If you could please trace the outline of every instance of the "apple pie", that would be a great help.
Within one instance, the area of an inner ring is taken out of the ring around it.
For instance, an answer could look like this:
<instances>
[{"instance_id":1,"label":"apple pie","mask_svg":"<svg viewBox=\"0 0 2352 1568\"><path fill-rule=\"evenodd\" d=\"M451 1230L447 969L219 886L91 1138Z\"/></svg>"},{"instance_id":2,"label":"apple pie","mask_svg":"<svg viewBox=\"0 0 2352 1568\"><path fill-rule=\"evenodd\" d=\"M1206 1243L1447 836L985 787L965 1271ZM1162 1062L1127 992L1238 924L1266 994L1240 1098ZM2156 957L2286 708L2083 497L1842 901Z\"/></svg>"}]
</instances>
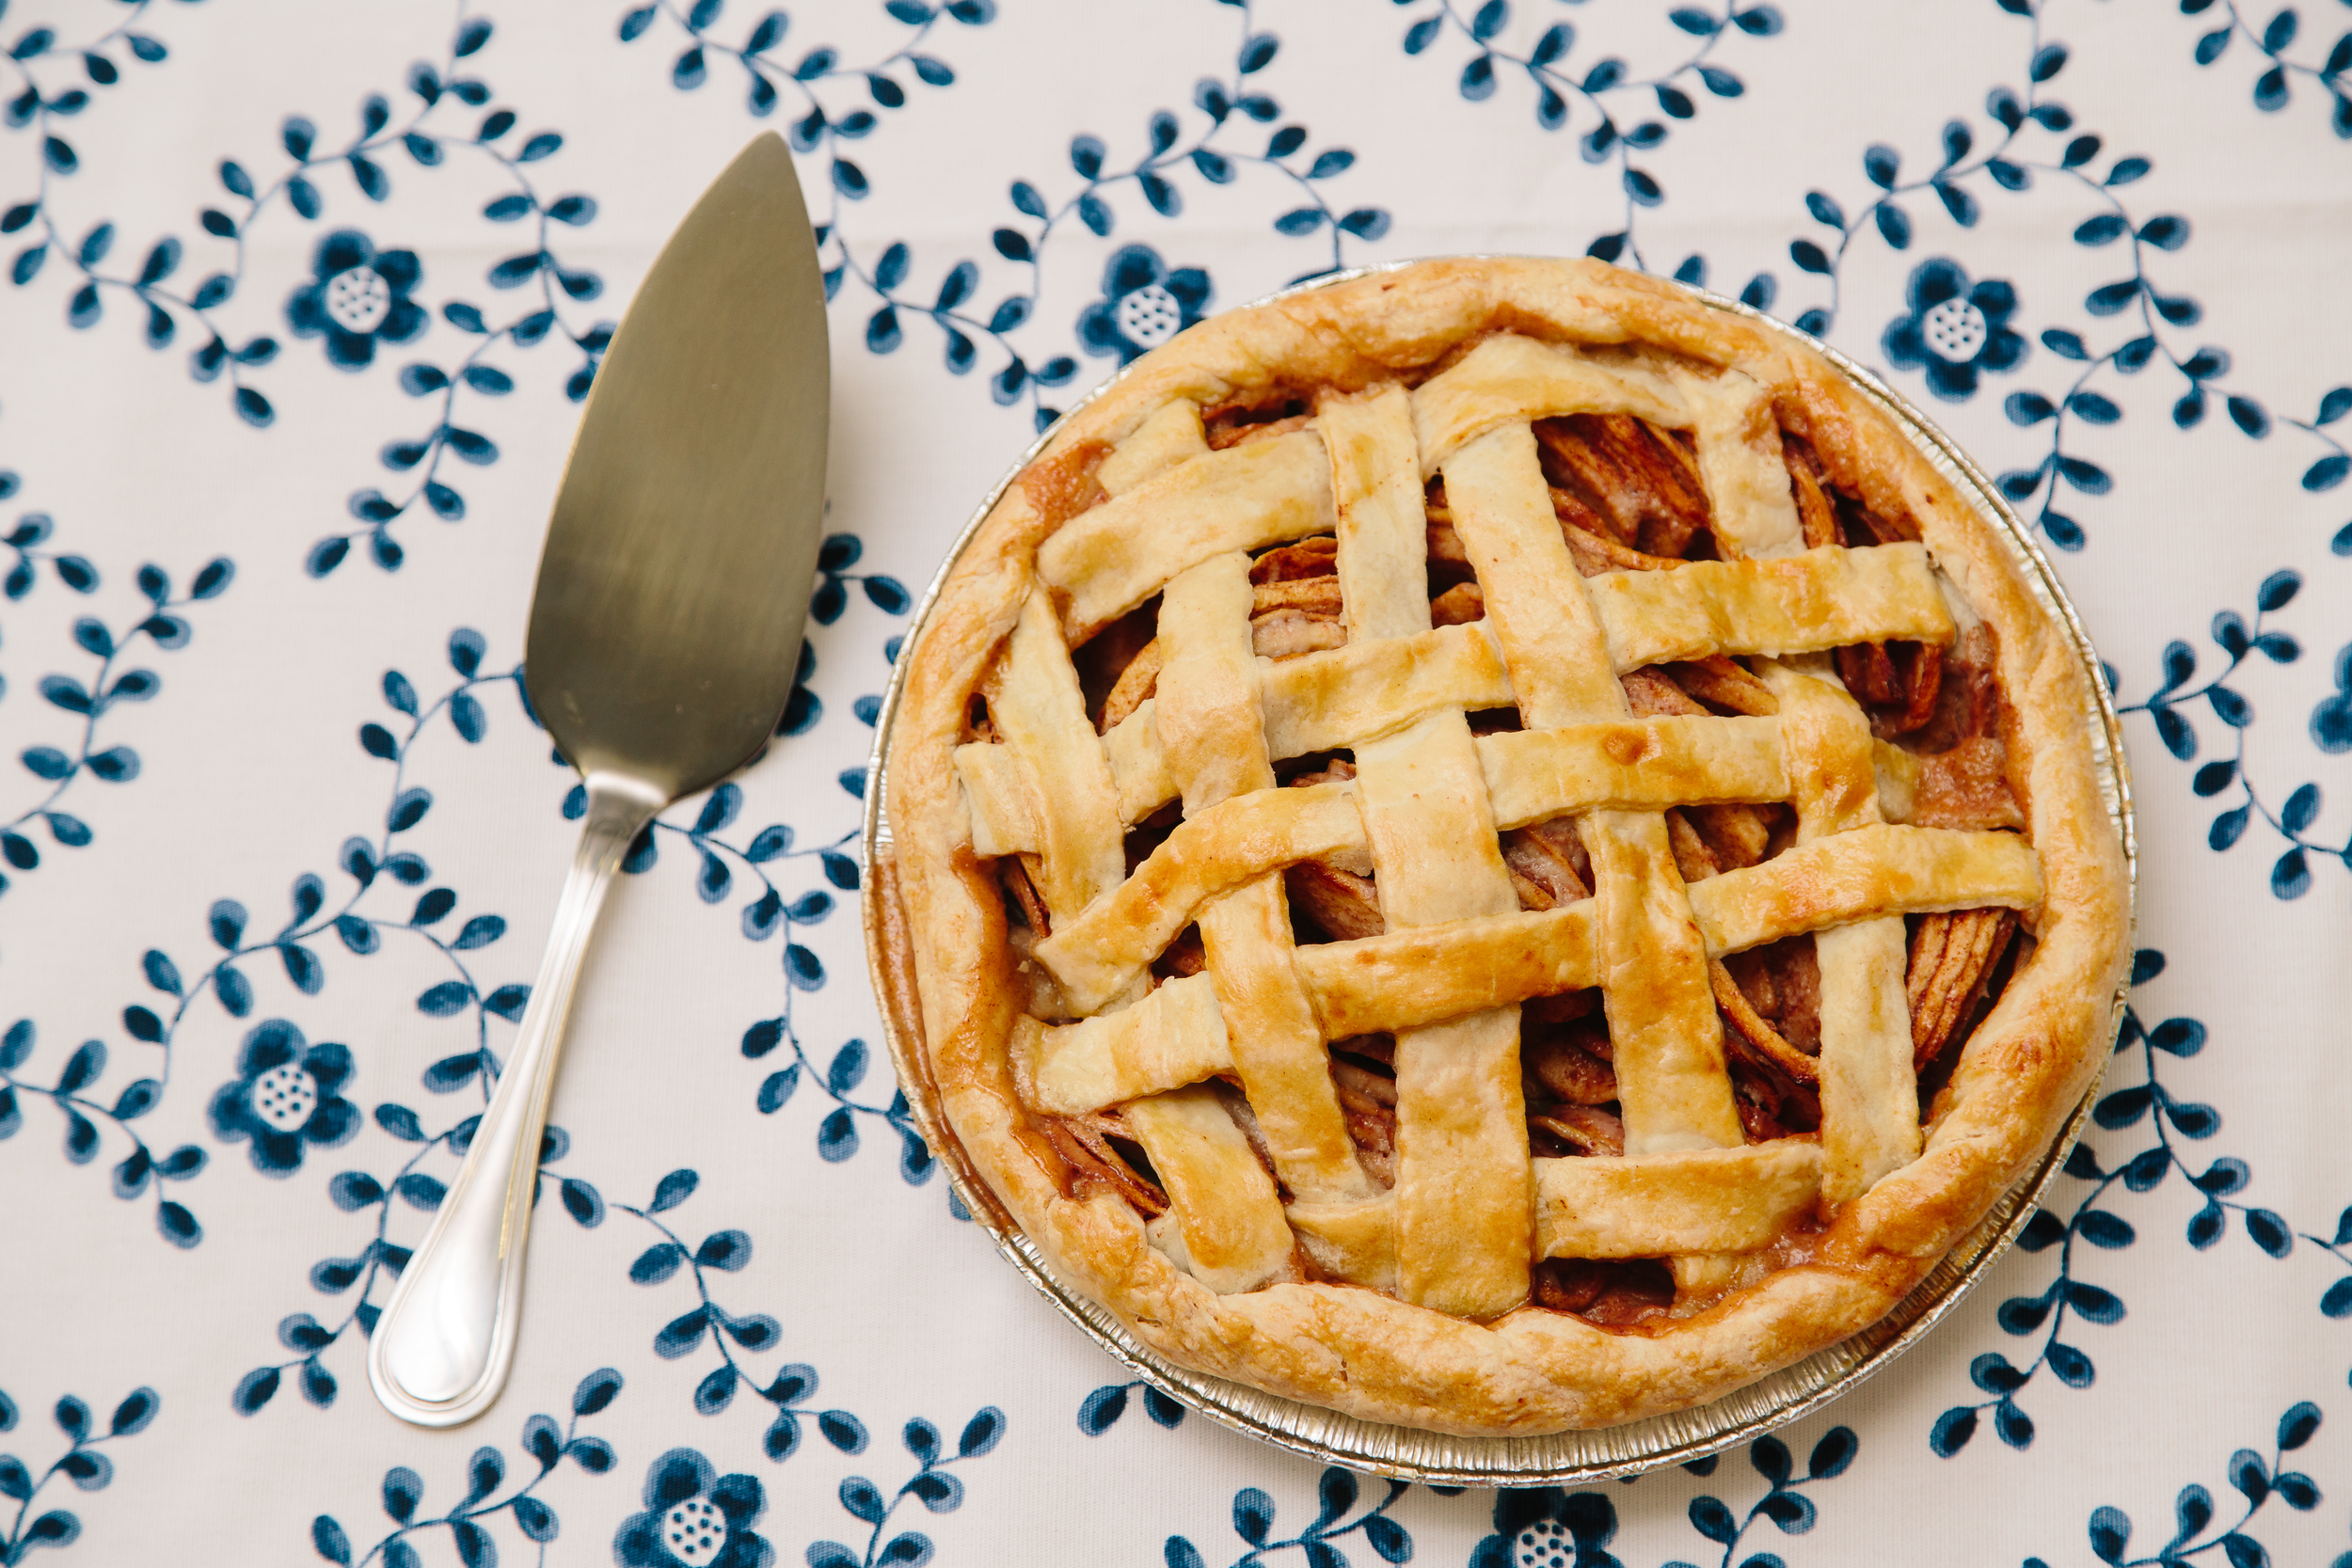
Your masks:
<instances>
[{"instance_id":1,"label":"apple pie","mask_svg":"<svg viewBox=\"0 0 2352 1568\"><path fill-rule=\"evenodd\" d=\"M2102 1065L2128 936L2128 881L2083 719L2092 701L2080 656L1989 525L1855 383L1792 337L1666 283L1590 261L1472 260L1390 269L1212 319L1154 350L1057 429L985 518L906 652L886 784L894 858L878 868L886 987L905 996L937 1108L1006 1212L1060 1270L1165 1355L1200 1370L1371 1419L1453 1433L1522 1434L1604 1425L1707 1402L1883 1317L2049 1147Z\"/></svg>"}]
</instances>

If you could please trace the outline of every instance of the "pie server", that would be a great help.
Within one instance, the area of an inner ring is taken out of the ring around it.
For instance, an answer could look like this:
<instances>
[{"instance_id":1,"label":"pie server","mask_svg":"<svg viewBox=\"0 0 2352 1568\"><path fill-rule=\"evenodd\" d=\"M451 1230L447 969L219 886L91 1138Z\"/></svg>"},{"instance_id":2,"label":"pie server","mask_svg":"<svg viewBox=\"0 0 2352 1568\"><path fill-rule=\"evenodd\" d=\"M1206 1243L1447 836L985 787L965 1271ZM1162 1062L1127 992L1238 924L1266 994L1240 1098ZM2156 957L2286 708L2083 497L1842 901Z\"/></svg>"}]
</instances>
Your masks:
<instances>
[{"instance_id":1,"label":"pie server","mask_svg":"<svg viewBox=\"0 0 2352 1568\"><path fill-rule=\"evenodd\" d=\"M829 404L828 339L821 277L805 207L786 144L771 132L751 142L703 196L657 258L596 373L553 510L530 616L525 680L532 707L587 786L584 826L520 1032L462 1168L373 1331L368 1371L378 1399L399 1418L428 1427L458 1424L496 1401L513 1361L542 1134L570 1006L596 917L623 852L664 805L713 784L754 757L772 735L792 685L822 527Z\"/></svg>"}]
</instances>

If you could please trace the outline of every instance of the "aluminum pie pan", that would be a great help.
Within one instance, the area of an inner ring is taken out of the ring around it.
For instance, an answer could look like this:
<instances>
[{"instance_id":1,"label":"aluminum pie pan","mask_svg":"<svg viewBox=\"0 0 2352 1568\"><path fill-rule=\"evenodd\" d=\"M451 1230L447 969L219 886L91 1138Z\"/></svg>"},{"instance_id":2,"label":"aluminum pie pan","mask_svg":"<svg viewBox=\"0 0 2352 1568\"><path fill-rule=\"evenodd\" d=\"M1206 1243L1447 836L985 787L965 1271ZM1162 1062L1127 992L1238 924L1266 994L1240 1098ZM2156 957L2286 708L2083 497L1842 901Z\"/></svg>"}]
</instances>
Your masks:
<instances>
[{"instance_id":1,"label":"aluminum pie pan","mask_svg":"<svg viewBox=\"0 0 2352 1568\"><path fill-rule=\"evenodd\" d=\"M1590 1483L1707 1457L1797 1420L1849 1392L1918 1341L1979 1283L2013 1243L2084 1130L2098 1089L2094 1083L2043 1156L1885 1317L1853 1335L1708 1403L1605 1427L1527 1436L1459 1435L1371 1421L1195 1370L1169 1359L1134 1336L1109 1309L1063 1275L1006 1212L940 1114L916 1022L896 1013L891 1000L911 990L912 977L894 980L882 937L881 902L890 882L876 872L893 847L885 806L894 722L911 654L922 638L947 578L1005 492L1061 428L1058 421L1031 443L973 513L917 605L882 698L864 797L862 912L869 972L881 1002L882 1030L914 1119L963 1206L1014 1267L1059 1311L1142 1381L1218 1424L1321 1463L1431 1485L1486 1486ZM2130 773L2115 703L2093 648L2046 555L1983 471L1920 411L1875 374L1820 340L1731 298L1682 286L1699 303L1740 317L1823 356L1871 400L1987 523L2040 607L2067 631L2091 697L2083 716L2098 768L2101 796L2122 842L2127 879L2127 932L2136 919L2138 864ZM1253 306L1414 264L1404 261L1335 273L1263 296ZM2128 997L2128 979L2113 997L2108 1039L2120 1031ZM1124 376L1123 370L1080 400L1062 418L1070 419Z\"/></svg>"}]
</instances>

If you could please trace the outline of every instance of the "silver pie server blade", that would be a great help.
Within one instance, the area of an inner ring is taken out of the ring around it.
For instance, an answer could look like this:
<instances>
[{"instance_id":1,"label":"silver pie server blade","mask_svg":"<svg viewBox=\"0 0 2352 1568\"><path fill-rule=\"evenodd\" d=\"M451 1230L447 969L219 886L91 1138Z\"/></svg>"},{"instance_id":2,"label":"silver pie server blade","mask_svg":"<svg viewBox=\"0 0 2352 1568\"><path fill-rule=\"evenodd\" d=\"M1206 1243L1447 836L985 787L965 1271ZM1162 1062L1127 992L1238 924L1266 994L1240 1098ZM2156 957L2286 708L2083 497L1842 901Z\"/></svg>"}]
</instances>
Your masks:
<instances>
[{"instance_id":1,"label":"silver pie server blade","mask_svg":"<svg viewBox=\"0 0 2352 1568\"><path fill-rule=\"evenodd\" d=\"M544 547L527 636L526 686L533 710L587 785L584 826L519 1034L463 1165L373 1332L368 1368L376 1397L396 1416L422 1426L453 1426L482 1413L499 1397L514 1355L541 1141L566 1022L592 929L612 875L631 841L667 803L712 785L754 757L771 736L791 690L822 529L829 407L828 339L821 277L806 210L786 144L771 132L753 140L701 198L658 257L601 363L579 426Z\"/></svg>"}]
</instances>

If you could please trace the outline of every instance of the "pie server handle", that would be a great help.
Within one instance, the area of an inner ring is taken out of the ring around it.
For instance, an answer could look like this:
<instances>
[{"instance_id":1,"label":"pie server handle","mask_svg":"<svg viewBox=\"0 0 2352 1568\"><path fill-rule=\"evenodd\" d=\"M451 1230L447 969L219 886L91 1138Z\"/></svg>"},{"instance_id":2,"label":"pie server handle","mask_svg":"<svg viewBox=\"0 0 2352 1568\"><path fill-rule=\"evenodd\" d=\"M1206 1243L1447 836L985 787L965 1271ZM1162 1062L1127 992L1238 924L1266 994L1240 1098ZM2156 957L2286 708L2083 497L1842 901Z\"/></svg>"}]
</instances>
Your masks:
<instances>
[{"instance_id":1,"label":"pie server handle","mask_svg":"<svg viewBox=\"0 0 2352 1568\"><path fill-rule=\"evenodd\" d=\"M458 1174L421 1245L408 1262L372 1338L368 1372L375 1394L392 1413L421 1426L450 1426L470 1419L496 1400L505 1382L516 1341L526 1243L538 1182L539 1153L570 1007L596 921L613 874L631 841L668 800L660 788L622 775L591 774L584 826L557 910L550 940L512 1053Z\"/></svg>"}]
</instances>

